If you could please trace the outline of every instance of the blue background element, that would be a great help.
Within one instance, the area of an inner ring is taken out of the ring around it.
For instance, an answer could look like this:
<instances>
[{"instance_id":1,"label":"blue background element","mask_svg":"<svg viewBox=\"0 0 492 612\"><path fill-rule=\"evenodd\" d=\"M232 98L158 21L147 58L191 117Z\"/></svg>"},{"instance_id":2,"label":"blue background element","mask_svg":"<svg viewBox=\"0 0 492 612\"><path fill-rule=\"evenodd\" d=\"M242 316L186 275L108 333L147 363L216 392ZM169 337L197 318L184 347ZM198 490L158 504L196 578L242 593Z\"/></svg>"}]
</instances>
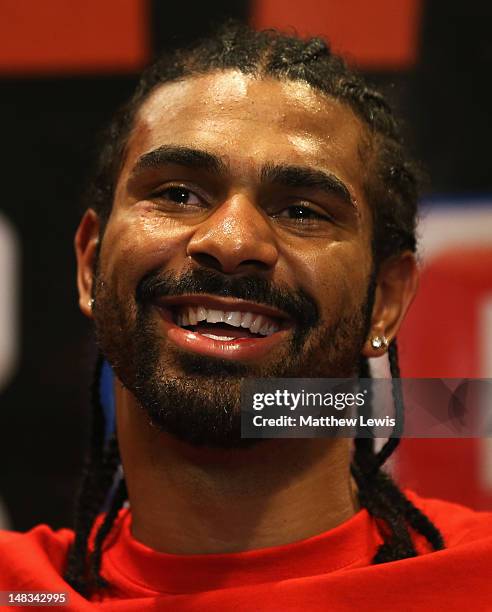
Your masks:
<instances>
[{"instance_id":1,"label":"blue background element","mask_svg":"<svg viewBox=\"0 0 492 612\"><path fill-rule=\"evenodd\" d=\"M114 377L112 369L108 362L104 360L101 374L100 393L101 401L103 409L105 424L105 441L107 442L115 430L115 412L114 391L113 387Z\"/></svg>"}]
</instances>

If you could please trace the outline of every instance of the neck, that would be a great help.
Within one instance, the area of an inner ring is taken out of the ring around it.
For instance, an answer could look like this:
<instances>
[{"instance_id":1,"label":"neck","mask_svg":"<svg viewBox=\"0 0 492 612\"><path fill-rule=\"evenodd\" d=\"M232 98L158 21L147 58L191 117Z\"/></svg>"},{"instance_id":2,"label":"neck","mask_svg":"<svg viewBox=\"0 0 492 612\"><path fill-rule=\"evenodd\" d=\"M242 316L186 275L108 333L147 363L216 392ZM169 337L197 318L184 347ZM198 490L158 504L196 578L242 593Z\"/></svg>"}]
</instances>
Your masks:
<instances>
[{"instance_id":1,"label":"neck","mask_svg":"<svg viewBox=\"0 0 492 612\"><path fill-rule=\"evenodd\" d=\"M266 440L249 449L217 450L192 447L156 430L128 391L116 384L118 438L132 513L132 533L136 539L157 551L178 554L230 553L286 544L310 537L335 527L352 516L357 509L350 478L349 439L290 439Z\"/></svg>"}]
</instances>

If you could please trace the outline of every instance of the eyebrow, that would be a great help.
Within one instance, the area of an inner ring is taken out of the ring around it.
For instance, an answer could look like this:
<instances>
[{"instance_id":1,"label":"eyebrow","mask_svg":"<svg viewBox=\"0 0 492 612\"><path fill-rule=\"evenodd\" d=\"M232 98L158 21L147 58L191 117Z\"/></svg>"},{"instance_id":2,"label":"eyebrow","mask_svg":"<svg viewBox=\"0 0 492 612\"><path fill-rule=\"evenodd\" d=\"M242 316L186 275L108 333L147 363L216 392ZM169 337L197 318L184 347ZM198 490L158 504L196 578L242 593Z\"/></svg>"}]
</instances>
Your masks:
<instances>
[{"instance_id":1,"label":"eyebrow","mask_svg":"<svg viewBox=\"0 0 492 612\"><path fill-rule=\"evenodd\" d=\"M287 187L310 189L318 189L330 195L335 195L342 199L342 201L358 210L356 202L346 185L335 175L325 171L302 166L268 164L261 170L261 180L267 182Z\"/></svg>"},{"instance_id":2,"label":"eyebrow","mask_svg":"<svg viewBox=\"0 0 492 612\"><path fill-rule=\"evenodd\" d=\"M260 180L264 182L292 188L318 189L330 195L334 194L358 211L357 203L347 187L338 177L331 173L321 170L303 166L275 164L267 164L260 170ZM142 155L137 161L130 175L130 181L134 180L140 173L148 169L158 168L167 164L174 164L193 169L202 170L215 174L228 173L228 166L221 158L204 150L180 146L164 145Z\"/></svg>"},{"instance_id":3,"label":"eyebrow","mask_svg":"<svg viewBox=\"0 0 492 612\"><path fill-rule=\"evenodd\" d=\"M227 170L226 164L218 157L212 154L202 150L187 147L163 145L163 146L144 154L138 159L131 173L131 178L135 178L141 172L148 169L158 168L167 164L174 164L194 169L200 169L218 174Z\"/></svg>"}]
</instances>

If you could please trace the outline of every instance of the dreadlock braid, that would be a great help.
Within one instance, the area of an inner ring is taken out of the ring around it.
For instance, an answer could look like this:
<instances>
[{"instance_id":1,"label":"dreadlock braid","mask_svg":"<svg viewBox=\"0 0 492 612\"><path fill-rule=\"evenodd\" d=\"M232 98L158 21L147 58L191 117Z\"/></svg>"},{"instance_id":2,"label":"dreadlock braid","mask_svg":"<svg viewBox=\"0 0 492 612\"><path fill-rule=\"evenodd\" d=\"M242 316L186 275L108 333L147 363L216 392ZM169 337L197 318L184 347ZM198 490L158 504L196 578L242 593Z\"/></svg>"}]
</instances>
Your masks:
<instances>
[{"instance_id":1,"label":"dreadlock braid","mask_svg":"<svg viewBox=\"0 0 492 612\"><path fill-rule=\"evenodd\" d=\"M111 438L98 471L96 471L96 476L83 490L77 508L75 524L75 542L68 559L67 571L65 575L66 581L82 594L88 594L89 585L86 578L87 570L87 560L89 539L95 519L99 514L107 497L120 462L116 438Z\"/></svg>"},{"instance_id":2,"label":"dreadlock braid","mask_svg":"<svg viewBox=\"0 0 492 612\"><path fill-rule=\"evenodd\" d=\"M357 437L358 443L358 453L362 452L366 456L374 456L374 438L370 429L366 427L366 435L363 437ZM367 422L367 420L372 417L372 385L369 384L367 390L366 400L363 405L359 409L359 416L363 416ZM370 381L371 377L371 371L369 361L366 357L361 356L359 363L359 378ZM371 435L367 435L368 431L370 431Z\"/></svg>"},{"instance_id":3,"label":"dreadlock braid","mask_svg":"<svg viewBox=\"0 0 492 612\"><path fill-rule=\"evenodd\" d=\"M382 563L417 555L408 527L412 528L425 537L434 550L442 549L444 545L442 535L429 519L414 505L396 485L389 475L381 471L381 467L396 449L401 439L395 435L402 432L404 415L402 391L401 390L397 343L395 338L389 346L388 355L392 380L392 388L396 417L395 431L379 452L374 454L371 438L356 438L355 445L354 461L352 465L352 472L358 485L360 502L375 518L381 519L390 531L383 531L383 542L373 559L374 563ZM361 360L360 377L370 377L370 371L367 360Z\"/></svg>"},{"instance_id":4,"label":"dreadlock braid","mask_svg":"<svg viewBox=\"0 0 492 612\"><path fill-rule=\"evenodd\" d=\"M392 506L385 493L391 478L381 470L371 474L364 473L356 464L353 471L359 489L359 499L361 506L366 508L369 513L382 524L383 543L379 548L373 560L376 564L415 556L416 554L406 523L397 506Z\"/></svg>"},{"instance_id":5,"label":"dreadlock braid","mask_svg":"<svg viewBox=\"0 0 492 612\"><path fill-rule=\"evenodd\" d=\"M392 381L392 393L395 410L396 422L395 428L392 435L381 449L376 456L376 462L377 468L381 467L396 449L400 442L400 437L398 437L403 431L404 418L403 401L401 389L400 374L400 370L398 362L397 342L395 338L388 348L388 356Z\"/></svg>"},{"instance_id":6,"label":"dreadlock braid","mask_svg":"<svg viewBox=\"0 0 492 612\"><path fill-rule=\"evenodd\" d=\"M392 504L385 493L391 482L391 478L379 469L395 449L396 445L391 443L393 438L388 440L379 453L375 453L373 439L366 437L357 437L355 441L355 449L354 458L351 469L358 487L359 501L362 507L366 508L371 515L383 523L383 543L378 550L373 560L376 564L409 557L416 555L409 531L398 507ZM371 378L370 367L367 358L362 358L360 365L359 377L364 378ZM365 408L365 412L371 412L372 394L368 394L366 402L369 406Z\"/></svg>"},{"instance_id":7,"label":"dreadlock braid","mask_svg":"<svg viewBox=\"0 0 492 612\"><path fill-rule=\"evenodd\" d=\"M100 512L108 494L120 461L116 437L111 438L104 449L104 421L102 405L100 399L100 383L102 371L103 359L100 354L97 359L92 386L91 400L92 404L92 418L90 454L85 466L76 510L75 523L75 540L69 553L65 575L66 581L76 590L82 594L87 594L88 586L85 578L86 572L88 543L94 520Z\"/></svg>"},{"instance_id":8,"label":"dreadlock braid","mask_svg":"<svg viewBox=\"0 0 492 612\"><path fill-rule=\"evenodd\" d=\"M405 518L411 527L426 538L435 551L444 548L444 541L442 535L425 514L414 505L400 490L392 481L388 489L388 494L391 499L392 503L399 506ZM395 338L389 347L388 354L393 385L393 397L396 409L398 429L398 435L403 431L403 422L404 414L402 392L399 382L400 374L397 343ZM394 440L390 454L400 442L400 438L390 438L387 444ZM388 450L386 450L386 458L383 456L384 446L379 454L383 459L384 462L388 456Z\"/></svg>"},{"instance_id":9,"label":"dreadlock braid","mask_svg":"<svg viewBox=\"0 0 492 612\"><path fill-rule=\"evenodd\" d=\"M107 582L100 574L100 569L102 554L102 547L105 539L111 531L114 522L120 510L127 498L127 491L125 479L121 478L117 486L117 488L112 498L110 507L106 515L95 536L94 551L91 557L90 570L91 576L93 581L98 588L103 588L109 585Z\"/></svg>"},{"instance_id":10,"label":"dreadlock braid","mask_svg":"<svg viewBox=\"0 0 492 612\"><path fill-rule=\"evenodd\" d=\"M111 210L116 184L138 110L153 91L164 84L228 69L236 70L255 78L272 78L282 81L302 81L321 94L348 106L363 123L369 143L368 171L364 189L371 210L373 233L373 266L376 273L381 262L406 250L416 251L415 231L418 195L418 170L406 152L396 119L384 97L373 89L319 38L305 40L271 31L257 32L242 24L229 23L222 26L215 36L191 44L188 48L178 49L163 57L144 72L133 97L116 115L105 135L94 181L86 195L86 205L98 212L102 235ZM113 488L120 461L117 442L114 437L104 449L104 422L99 393L102 360L99 356L92 388L92 431L90 455L84 473L75 519L75 539L70 552L65 578L74 588L86 596L93 587L102 588L108 585L100 573L103 545L127 496L125 480L121 479L115 492ZM398 446L402 427L398 427L380 451L375 453L373 437L357 437L351 469L358 487L360 502L380 525L384 540L373 559L376 564L411 557L417 554L411 538L410 528L424 536L436 551L444 546L442 536L429 519L406 498L393 481L381 468ZM403 403L396 341L392 341L388 351L393 386L392 390L398 425L403 423ZM108 500L109 491L114 491L107 511L95 535L93 553L88 555L88 543L94 521ZM361 358L359 377L369 379L371 375L368 359ZM371 416L370 394L364 410Z\"/></svg>"},{"instance_id":11,"label":"dreadlock braid","mask_svg":"<svg viewBox=\"0 0 492 612\"><path fill-rule=\"evenodd\" d=\"M70 551L65 578L77 590L82 592L84 586L80 581L84 571L86 545L93 519L100 510L100 496L94 496L95 481L100 480L99 472L101 468L104 443L104 426L103 413L99 395L99 386L104 358L99 354L97 358L91 389L91 403L92 407L91 422L91 436L90 451L84 467L80 491L78 496L77 511L75 519L75 541Z\"/></svg>"},{"instance_id":12,"label":"dreadlock braid","mask_svg":"<svg viewBox=\"0 0 492 612\"><path fill-rule=\"evenodd\" d=\"M403 513L406 520L413 529L425 537L431 545L434 550L442 550L445 546L443 536L437 528L428 517L409 500L394 483L389 492L394 503L399 505Z\"/></svg>"}]
</instances>

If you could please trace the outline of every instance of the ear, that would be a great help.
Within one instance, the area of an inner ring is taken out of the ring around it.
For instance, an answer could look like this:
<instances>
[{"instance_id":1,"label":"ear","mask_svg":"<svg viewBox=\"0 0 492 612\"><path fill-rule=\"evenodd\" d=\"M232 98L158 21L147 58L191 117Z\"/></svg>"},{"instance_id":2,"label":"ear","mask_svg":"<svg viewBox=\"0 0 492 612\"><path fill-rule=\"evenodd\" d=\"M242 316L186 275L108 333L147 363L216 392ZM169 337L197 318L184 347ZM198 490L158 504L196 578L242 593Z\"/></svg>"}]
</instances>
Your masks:
<instances>
[{"instance_id":1,"label":"ear","mask_svg":"<svg viewBox=\"0 0 492 612\"><path fill-rule=\"evenodd\" d=\"M77 262L77 283L79 295L79 306L81 310L87 317L92 318L92 308L91 303L95 270L96 256L99 240L100 223L99 218L94 210L88 209L85 213L80 223L76 233L74 243Z\"/></svg>"},{"instance_id":2,"label":"ear","mask_svg":"<svg viewBox=\"0 0 492 612\"><path fill-rule=\"evenodd\" d=\"M379 348L374 348L370 342L374 337L385 338L389 344L396 335L408 309L417 291L419 274L414 254L408 250L400 255L390 258L382 263L377 277L377 284L369 334L363 347L362 354L367 357L380 357L388 347L384 344Z\"/></svg>"}]
</instances>

